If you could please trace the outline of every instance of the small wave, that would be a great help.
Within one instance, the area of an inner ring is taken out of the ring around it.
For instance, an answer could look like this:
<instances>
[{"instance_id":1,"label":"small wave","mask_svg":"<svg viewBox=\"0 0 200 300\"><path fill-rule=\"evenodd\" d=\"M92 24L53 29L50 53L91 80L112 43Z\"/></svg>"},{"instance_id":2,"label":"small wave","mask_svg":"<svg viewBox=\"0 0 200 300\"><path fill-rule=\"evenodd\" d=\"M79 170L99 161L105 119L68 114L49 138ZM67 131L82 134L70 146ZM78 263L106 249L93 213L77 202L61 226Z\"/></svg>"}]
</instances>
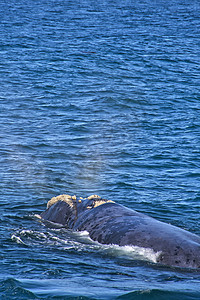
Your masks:
<instances>
[{"instance_id":1,"label":"small wave","mask_svg":"<svg viewBox=\"0 0 200 300\"><path fill-rule=\"evenodd\" d=\"M0 292L1 298L2 300L13 299L27 299L38 299L36 295L30 291L24 288L22 283L21 282L17 280L12 278L7 278L9 279L1 280L0 283Z\"/></svg>"},{"instance_id":2,"label":"small wave","mask_svg":"<svg viewBox=\"0 0 200 300\"><path fill-rule=\"evenodd\" d=\"M130 299L139 300L144 300L148 299L149 300L153 299L172 300L176 299L193 300L198 300L199 298L199 293L192 292L187 292L179 291L181 292L175 291L164 290L154 289L146 289L148 290L143 290L135 291L122 295L117 298L119 300L132 300Z\"/></svg>"},{"instance_id":3,"label":"small wave","mask_svg":"<svg viewBox=\"0 0 200 300\"><path fill-rule=\"evenodd\" d=\"M17 237L14 233L11 237L11 240L19 244L21 244L26 245L18 235Z\"/></svg>"},{"instance_id":4,"label":"small wave","mask_svg":"<svg viewBox=\"0 0 200 300\"><path fill-rule=\"evenodd\" d=\"M32 230L28 230L24 229L20 231L16 231L13 235L12 233L11 240L14 242L28 246L31 245L42 244L50 239L51 235L50 233L45 233L37 231Z\"/></svg>"},{"instance_id":5,"label":"small wave","mask_svg":"<svg viewBox=\"0 0 200 300\"><path fill-rule=\"evenodd\" d=\"M128 257L136 259L134 258L136 258L144 260L147 260L151 262L156 263L157 261L157 259L161 253L161 251L156 252L152 249L150 248L146 248L135 246L125 246L119 247L121 246L115 246L121 248L120 251L124 252Z\"/></svg>"},{"instance_id":6,"label":"small wave","mask_svg":"<svg viewBox=\"0 0 200 300\"><path fill-rule=\"evenodd\" d=\"M47 235L45 233L31 230L23 230L19 232L21 233L20 234L23 236L29 236L41 239L42 237L42 239L46 239L47 237Z\"/></svg>"},{"instance_id":7,"label":"small wave","mask_svg":"<svg viewBox=\"0 0 200 300\"><path fill-rule=\"evenodd\" d=\"M127 246L109 245L102 245L103 249L101 250L106 251L107 254L112 255L118 257L124 257L128 259L135 260L150 261L148 262L156 263L157 261L157 259L161 253L161 251L157 252L156 253L153 249L140 247L136 246Z\"/></svg>"}]
</instances>

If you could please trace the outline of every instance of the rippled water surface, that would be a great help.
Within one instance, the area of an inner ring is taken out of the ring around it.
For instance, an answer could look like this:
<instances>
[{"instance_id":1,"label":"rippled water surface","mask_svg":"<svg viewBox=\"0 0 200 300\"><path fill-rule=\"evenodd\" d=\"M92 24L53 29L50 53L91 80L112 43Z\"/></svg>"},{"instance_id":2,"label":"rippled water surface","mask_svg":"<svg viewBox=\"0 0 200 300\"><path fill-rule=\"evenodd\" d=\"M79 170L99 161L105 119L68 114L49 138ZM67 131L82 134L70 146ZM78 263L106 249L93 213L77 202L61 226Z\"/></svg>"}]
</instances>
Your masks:
<instances>
[{"instance_id":1,"label":"rippled water surface","mask_svg":"<svg viewBox=\"0 0 200 300\"><path fill-rule=\"evenodd\" d=\"M6 1L0 0L0 192L0 256L1 260L0 283L0 299L9 299L200 299L200 273L193 271L189 272L155 266L151 260L146 261L132 249L101 245L90 240L86 233L78 234L61 229L50 229L43 226L34 216L44 210L50 197L65 193L85 197L95 193L166 222L170 223L200 235L200 221L199 217L200 203L200 89L200 1L162 0L124 1L54 0Z\"/></svg>"}]
</instances>

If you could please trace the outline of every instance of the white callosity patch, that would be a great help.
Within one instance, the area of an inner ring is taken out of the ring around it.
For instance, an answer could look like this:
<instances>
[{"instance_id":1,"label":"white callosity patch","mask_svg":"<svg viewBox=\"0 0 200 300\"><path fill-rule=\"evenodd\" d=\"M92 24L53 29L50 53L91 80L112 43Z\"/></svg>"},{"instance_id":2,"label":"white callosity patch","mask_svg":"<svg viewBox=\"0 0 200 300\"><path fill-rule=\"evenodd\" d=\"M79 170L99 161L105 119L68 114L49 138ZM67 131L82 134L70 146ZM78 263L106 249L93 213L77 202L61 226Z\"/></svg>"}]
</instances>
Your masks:
<instances>
[{"instance_id":1,"label":"white callosity patch","mask_svg":"<svg viewBox=\"0 0 200 300\"><path fill-rule=\"evenodd\" d=\"M48 202L47 204L47 208L51 207L51 206L59 201L63 201L66 202L72 209L74 206L74 201L72 200L76 200L76 196L72 196L63 194L64 195L60 195L56 197L51 198Z\"/></svg>"},{"instance_id":2,"label":"white callosity patch","mask_svg":"<svg viewBox=\"0 0 200 300\"><path fill-rule=\"evenodd\" d=\"M93 200L92 204L88 206L87 205L87 209L95 208L96 207L106 203L114 203L114 201L105 199L102 199L100 196L96 195L92 195L87 198L89 200Z\"/></svg>"},{"instance_id":3,"label":"white callosity patch","mask_svg":"<svg viewBox=\"0 0 200 300\"><path fill-rule=\"evenodd\" d=\"M92 195L87 198L88 200L97 199L101 199L101 197L97 195Z\"/></svg>"},{"instance_id":4,"label":"white callosity patch","mask_svg":"<svg viewBox=\"0 0 200 300\"><path fill-rule=\"evenodd\" d=\"M77 198L75 195L73 196L67 194L63 194L56 197L51 198L48 202L47 204L47 208L51 207L53 205L59 201L63 201L67 203L71 208L74 208L74 205L77 200ZM88 209L97 207L98 206L109 202L114 203L114 201L110 200L103 199L99 196L94 194L95 195L88 196L90 197L84 198L80 197L78 200L79 204L80 203L85 200L93 200L92 205L87 207Z\"/></svg>"},{"instance_id":5,"label":"white callosity patch","mask_svg":"<svg viewBox=\"0 0 200 300\"><path fill-rule=\"evenodd\" d=\"M87 208L88 209L95 208L106 203L113 203L115 202L111 200L97 199L99 200L95 200L90 204L92 205L88 205Z\"/></svg>"}]
</instances>

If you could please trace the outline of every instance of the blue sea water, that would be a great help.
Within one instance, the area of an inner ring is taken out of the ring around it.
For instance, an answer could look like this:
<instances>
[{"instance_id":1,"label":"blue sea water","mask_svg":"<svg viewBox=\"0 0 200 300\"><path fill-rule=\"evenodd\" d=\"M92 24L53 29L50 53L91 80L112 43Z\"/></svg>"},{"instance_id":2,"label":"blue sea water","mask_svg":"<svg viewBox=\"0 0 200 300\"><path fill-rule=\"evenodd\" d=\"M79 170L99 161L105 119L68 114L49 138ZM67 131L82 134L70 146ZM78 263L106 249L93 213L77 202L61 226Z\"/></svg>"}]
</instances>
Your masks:
<instances>
[{"instance_id":1,"label":"blue sea water","mask_svg":"<svg viewBox=\"0 0 200 300\"><path fill-rule=\"evenodd\" d=\"M41 225L33 215L43 212L50 197L65 193L85 197L91 194L97 194L154 217L200 235L200 75L200 2L196 0L134 0L104 0L100 1L86 0L18 0L0 1L0 189L1 193L0 202L0 299L168 299L200 299L200 273L195 271L188 272L171 268L162 268L134 256L130 249L122 249L112 246L103 246L91 242L85 234L77 234L58 229L48 229Z\"/></svg>"}]
</instances>

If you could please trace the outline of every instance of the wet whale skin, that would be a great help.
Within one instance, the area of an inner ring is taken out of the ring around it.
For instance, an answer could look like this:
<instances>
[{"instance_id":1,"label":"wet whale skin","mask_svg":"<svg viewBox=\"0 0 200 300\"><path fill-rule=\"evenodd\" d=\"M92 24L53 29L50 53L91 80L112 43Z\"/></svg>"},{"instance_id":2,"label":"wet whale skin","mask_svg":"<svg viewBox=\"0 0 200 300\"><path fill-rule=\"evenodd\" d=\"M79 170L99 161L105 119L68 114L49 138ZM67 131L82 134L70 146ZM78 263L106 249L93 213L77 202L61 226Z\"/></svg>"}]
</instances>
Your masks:
<instances>
[{"instance_id":1,"label":"wet whale skin","mask_svg":"<svg viewBox=\"0 0 200 300\"><path fill-rule=\"evenodd\" d=\"M41 214L42 219L52 223L58 224L75 231L87 231L91 239L103 244L113 244L123 246L128 245L149 248L159 254L157 257L157 263L164 265L176 267L200 269L200 237L194 234L180 228L157 220L144 214L135 211L112 201L103 200L103 204L95 206L100 199L89 199L77 201L77 198L72 205L64 201L57 201Z\"/></svg>"}]
</instances>

